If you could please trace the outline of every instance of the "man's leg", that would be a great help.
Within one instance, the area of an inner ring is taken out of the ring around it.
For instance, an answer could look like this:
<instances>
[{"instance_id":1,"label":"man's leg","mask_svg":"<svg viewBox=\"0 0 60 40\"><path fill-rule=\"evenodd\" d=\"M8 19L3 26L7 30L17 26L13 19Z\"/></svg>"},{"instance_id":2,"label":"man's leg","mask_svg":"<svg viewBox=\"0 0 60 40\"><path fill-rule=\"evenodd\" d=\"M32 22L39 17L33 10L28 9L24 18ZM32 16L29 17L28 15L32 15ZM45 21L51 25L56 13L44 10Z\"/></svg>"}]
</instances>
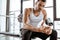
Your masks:
<instances>
[{"instance_id":1,"label":"man's leg","mask_svg":"<svg viewBox=\"0 0 60 40\"><path fill-rule=\"evenodd\" d=\"M42 40L46 40L50 35L50 40L57 40L57 31L53 30L52 29L52 33L49 35L48 35L44 33L39 32L41 33L37 33L38 37L42 39Z\"/></svg>"},{"instance_id":2,"label":"man's leg","mask_svg":"<svg viewBox=\"0 0 60 40\"><path fill-rule=\"evenodd\" d=\"M44 33L38 32L33 32L31 37L37 37L43 39L41 40L45 40L50 36Z\"/></svg>"},{"instance_id":3,"label":"man's leg","mask_svg":"<svg viewBox=\"0 0 60 40\"><path fill-rule=\"evenodd\" d=\"M52 34L50 36L50 40L57 40L57 31L53 30L52 29Z\"/></svg>"},{"instance_id":4,"label":"man's leg","mask_svg":"<svg viewBox=\"0 0 60 40\"><path fill-rule=\"evenodd\" d=\"M28 30L25 30L21 33L23 33L22 36L22 40L31 40L30 35L31 37L30 33L32 33Z\"/></svg>"},{"instance_id":5,"label":"man's leg","mask_svg":"<svg viewBox=\"0 0 60 40\"><path fill-rule=\"evenodd\" d=\"M56 30L52 30L52 33L49 35L43 33L43 34L44 35L40 34L44 37L41 39L46 40L46 37L47 39L50 35L50 40L57 40L57 31Z\"/></svg>"},{"instance_id":6,"label":"man's leg","mask_svg":"<svg viewBox=\"0 0 60 40\"><path fill-rule=\"evenodd\" d=\"M22 40L31 40L31 38L39 37L40 38L43 40L46 40L50 35L50 40L57 40L57 32L54 30L52 30L52 34L48 35L44 33L38 32L32 32L31 36L30 33L32 31L26 32L22 38Z\"/></svg>"},{"instance_id":7,"label":"man's leg","mask_svg":"<svg viewBox=\"0 0 60 40\"><path fill-rule=\"evenodd\" d=\"M39 37L40 38L43 40L45 40L50 36L44 33L41 33Z\"/></svg>"}]
</instances>

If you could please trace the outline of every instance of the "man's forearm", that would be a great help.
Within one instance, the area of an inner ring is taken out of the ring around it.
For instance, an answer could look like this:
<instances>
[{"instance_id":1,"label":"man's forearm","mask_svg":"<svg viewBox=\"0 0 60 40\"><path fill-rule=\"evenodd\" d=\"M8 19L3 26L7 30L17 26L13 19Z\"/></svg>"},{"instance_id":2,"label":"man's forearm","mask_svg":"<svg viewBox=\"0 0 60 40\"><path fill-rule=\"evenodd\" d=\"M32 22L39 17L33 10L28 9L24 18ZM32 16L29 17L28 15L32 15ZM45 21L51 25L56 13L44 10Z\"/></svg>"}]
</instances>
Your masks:
<instances>
[{"instance_id":1,"label":"man's forearm","mask_svg":"<svg viewBox=\"0 0 60 40\"><path fill-rule=\"evenodd\" d=\"M25 23L25 28L32 31L39 32L39 28L31 26L32 25L26 24Z\"/></svg>"}]
</instances>

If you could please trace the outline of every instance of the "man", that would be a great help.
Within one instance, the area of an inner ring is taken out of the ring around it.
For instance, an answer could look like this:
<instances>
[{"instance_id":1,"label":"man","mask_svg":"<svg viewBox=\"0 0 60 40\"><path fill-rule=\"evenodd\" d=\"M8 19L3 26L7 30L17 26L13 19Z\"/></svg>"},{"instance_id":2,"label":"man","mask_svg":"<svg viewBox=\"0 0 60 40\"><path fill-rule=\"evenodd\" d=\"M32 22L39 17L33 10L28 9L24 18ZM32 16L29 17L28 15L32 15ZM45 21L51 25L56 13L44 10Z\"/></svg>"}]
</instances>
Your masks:
<instances>
[{"instance_id":1,"label":"man","mask_svg":"<svg viewBox=\"0 0 60 40\"><path fill-rule=\"evenodd\" d=\"M48 26L44 26L44 23L47 17L47 14L45 10L44 7L46 3L46 0L39 0L36 2L36 5L35 5L36 7L35 8L27 8L25 9L24 19L23 19L24 21L23 22L24 22L24 27L23 27L24 31L26 30L26 32L23 32L23 37L22 37L22 40L31 40L31 38L35 38L35 37L38 37L41 38L42 40L46 40L46 38L48 38L50 36L50 40L57 40L57 32L56 31L50 28L49 24ZM39 28L37 26L39 22L41 22L40 24L40 27ZM43 20L43 21L42 20ZM42 22L41 21L42 21Z\"/></svg>"}]
</instances>

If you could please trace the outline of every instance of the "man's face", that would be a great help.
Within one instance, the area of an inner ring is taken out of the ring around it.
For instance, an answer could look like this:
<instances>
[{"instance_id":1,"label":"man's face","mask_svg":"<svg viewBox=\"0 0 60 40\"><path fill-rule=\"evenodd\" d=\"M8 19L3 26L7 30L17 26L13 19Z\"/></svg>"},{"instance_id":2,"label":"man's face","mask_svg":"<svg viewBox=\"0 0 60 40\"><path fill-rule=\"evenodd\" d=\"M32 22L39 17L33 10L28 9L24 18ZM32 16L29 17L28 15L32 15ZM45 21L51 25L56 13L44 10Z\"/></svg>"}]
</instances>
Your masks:
<instances>
[{"instance_id":1,"label":"man's face","mask_svg":"<svg viewBox=\"0 0 60 40\"><path fill-rule=\"evenodd\" d=\"M37 7L40 8L44 7L46 3L41 1L40 1L38 2L37 3Z\"/></svg>"},{"instance_id":2,"label":"man's face","mask_svg":"<svg viewBox=\"0 0 60 40\"><path fill-rule=\"evenodd\" d=\"M46 3L45 2L41 2L40 5L42 7L44 7Z\"/></svg>"}]
</instances>

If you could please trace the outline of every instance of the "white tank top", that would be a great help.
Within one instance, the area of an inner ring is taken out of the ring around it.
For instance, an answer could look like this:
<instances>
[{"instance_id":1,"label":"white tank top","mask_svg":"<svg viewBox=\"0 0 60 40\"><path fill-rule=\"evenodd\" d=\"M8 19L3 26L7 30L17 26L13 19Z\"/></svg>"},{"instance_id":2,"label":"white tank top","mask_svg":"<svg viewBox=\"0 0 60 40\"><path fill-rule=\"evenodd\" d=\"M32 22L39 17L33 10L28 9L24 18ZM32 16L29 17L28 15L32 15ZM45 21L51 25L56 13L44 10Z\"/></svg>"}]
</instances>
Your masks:
<instances>
[{"instance_id":1,"label":"white tank top","mask_svg":"<svg viewBox=\"0 0 60 40\"><path fill-rule=\"evenodd\" d=\"M39 16L35 16L33 12L30 13L29 20L30 21L29 24L35 27L37 27L39 23L43 20L44 15L43 14L41 10Z\"/></svg>"}]
</instances>

